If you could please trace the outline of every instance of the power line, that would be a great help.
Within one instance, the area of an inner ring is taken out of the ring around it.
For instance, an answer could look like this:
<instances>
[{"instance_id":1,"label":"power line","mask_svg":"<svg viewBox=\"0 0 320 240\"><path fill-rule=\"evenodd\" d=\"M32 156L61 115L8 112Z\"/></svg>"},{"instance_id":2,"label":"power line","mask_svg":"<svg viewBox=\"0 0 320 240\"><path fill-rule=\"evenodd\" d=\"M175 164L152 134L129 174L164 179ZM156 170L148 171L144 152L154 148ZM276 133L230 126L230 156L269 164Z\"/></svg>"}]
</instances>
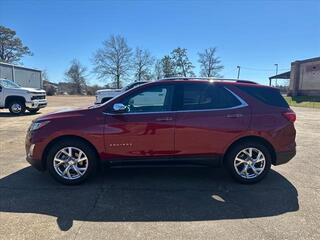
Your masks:
<instances>
[{"instance_id":1,"label":"power line","mask_svg":"<svg viewBox=\"0 0 320 240\"><path fill-rule=\"evenodd\" d=\"M245 67L241 66L242 69L254 71L265 71L265 72L267 71L274 72L274 69L263 69L257 68ZM286 69L284 68L282 69L277 69L280 71L288 71L291 69L286 68Z\"/></svg>"}]
</instances>

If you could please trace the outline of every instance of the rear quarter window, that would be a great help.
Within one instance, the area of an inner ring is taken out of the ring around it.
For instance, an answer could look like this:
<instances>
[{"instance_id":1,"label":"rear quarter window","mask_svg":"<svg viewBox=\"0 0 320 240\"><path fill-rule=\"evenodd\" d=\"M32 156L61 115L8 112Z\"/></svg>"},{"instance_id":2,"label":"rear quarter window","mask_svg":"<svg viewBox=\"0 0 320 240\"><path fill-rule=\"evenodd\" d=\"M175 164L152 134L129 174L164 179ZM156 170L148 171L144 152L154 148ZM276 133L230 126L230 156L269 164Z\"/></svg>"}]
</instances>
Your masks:
<instances>
[{"instance_id":1,"label":"rear quarter window","mask_svg":"<svg viewBox=\"0 0 320 240\"><path fill-rule=\"evenodd\" d=\"M279 90L274 88L259 87L245 86L237 86L239 89L259 100L266 104L279 107L283 107L288 108L289 106L287 102L285 100L281 95Z\"/></svg>"}]
</instances>

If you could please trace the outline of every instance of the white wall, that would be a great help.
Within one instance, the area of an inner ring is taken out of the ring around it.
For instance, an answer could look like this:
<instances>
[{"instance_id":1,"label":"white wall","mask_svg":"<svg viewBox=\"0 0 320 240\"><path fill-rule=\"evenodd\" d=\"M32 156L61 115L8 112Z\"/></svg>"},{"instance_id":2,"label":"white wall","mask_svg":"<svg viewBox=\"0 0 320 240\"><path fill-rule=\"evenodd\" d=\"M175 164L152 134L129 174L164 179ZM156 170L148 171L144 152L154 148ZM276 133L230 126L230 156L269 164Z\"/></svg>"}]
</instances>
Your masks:
<instances>
[{"instance_id":1,"label":"white wall","mask_svg":"<svg viewBox=\"0 0 320 240\"><path fill-rule=\"evenodd\" d=\"M8 65L9 66L4 65L0 65L0 78L11 80L13 79L12 72L12 67Z\"/></svg>"},{"instance_id":2,"label":"white wall","mask_svg":"<svg viewBox=\"0 0 320 240\"><path fill-rule=\"evenodd\" d=\"M41 88L42 86L41 76L41 72L30 69L26 69L17 67L14 67L14 77L12 70L13 66L11 65L1 65L0 63L0 78L8 79L9 80L13 80L17 83L23 87Z\"/></svg>"},{"instance_id":3,"label":"white wall","mask_svg":"<svg viewBox=\"0 0 320 240\"><path fill-rule=\"evenodd\" d=\"M22 86L27 87L37 88L41 88L41 73L36 71L33 71L22 69L15 68L15 82Z\"/></svg>"}]
</instances>

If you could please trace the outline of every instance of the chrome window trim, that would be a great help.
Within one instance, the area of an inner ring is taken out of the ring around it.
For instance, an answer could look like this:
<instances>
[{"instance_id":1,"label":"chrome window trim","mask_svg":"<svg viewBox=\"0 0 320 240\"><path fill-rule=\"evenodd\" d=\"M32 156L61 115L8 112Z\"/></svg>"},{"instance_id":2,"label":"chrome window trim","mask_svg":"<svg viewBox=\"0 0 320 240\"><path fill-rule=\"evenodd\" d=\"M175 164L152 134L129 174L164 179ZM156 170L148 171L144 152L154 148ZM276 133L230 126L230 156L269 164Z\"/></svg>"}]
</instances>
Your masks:
<instances>
[{"instance_id":1,"label":"chrome window trim","mask_svg":"<svg viewBox=\"0 0 320 240\"><path fill-rule=\"evenodd\" d=\"M243 99L231 90L226 87L223 87L229 92L240 101L240 104L236 106L232 107L215 109L208 109L190 110L185 110L167 111L148 112L144 112L120 113L105 113L103 114L113 116L116 115L133 115L150 114L169 113L176 113L195 112L205 112L220 111L237 109L246 107L249 105Z\"/></svg>"},{"instance_id":2,"label":"chrome window trim","mask_svg":"<svg viewBox=\"0 0 320 240\"><path fill-rule=\"evenodd\" d=\"M235 97L239 100L241 104L237 106L230 108L231 109L237 107L235 108L244 107L248 106L248 105L241 97L236 94L231 90L226 87L223 87L228 91Z\"/></svg>"}]
</instances>

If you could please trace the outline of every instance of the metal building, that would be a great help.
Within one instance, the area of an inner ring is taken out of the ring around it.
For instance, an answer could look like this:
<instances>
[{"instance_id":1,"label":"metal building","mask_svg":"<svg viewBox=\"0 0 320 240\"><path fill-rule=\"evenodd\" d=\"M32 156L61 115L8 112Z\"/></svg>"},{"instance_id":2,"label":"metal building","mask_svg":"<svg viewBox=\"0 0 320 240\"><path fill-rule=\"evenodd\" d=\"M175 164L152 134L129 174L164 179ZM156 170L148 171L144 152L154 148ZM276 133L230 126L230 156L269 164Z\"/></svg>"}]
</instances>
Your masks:
<instances>
[{"instance_id":1,"label":"metal building","mask_svg":"<svg viewBox=\"0 0 320 240\"><path fill-rule=\"evenodd\" d=\"M42 80L41 71L36 69L24 67L0 62L0 78L5 79L11 80L19 84L20 86L25 87L38 88L42 88Z\"/></svg>"},{"instance_id":2,"label":"metal building","mask_svg":"<svg viewBox=\"0 0 320 240\"><path fill-rule=\"evenodd\" d=\"M308 59L295 61L291 63L291 71L283 73L273 76L269 78L270 84L271 86L271 80L276 79L290 79L288 95L295 96L303 95L308 96L320 96L320 57L316 57L318 58L314 58Z\"/></svg>"}]
</instances>

